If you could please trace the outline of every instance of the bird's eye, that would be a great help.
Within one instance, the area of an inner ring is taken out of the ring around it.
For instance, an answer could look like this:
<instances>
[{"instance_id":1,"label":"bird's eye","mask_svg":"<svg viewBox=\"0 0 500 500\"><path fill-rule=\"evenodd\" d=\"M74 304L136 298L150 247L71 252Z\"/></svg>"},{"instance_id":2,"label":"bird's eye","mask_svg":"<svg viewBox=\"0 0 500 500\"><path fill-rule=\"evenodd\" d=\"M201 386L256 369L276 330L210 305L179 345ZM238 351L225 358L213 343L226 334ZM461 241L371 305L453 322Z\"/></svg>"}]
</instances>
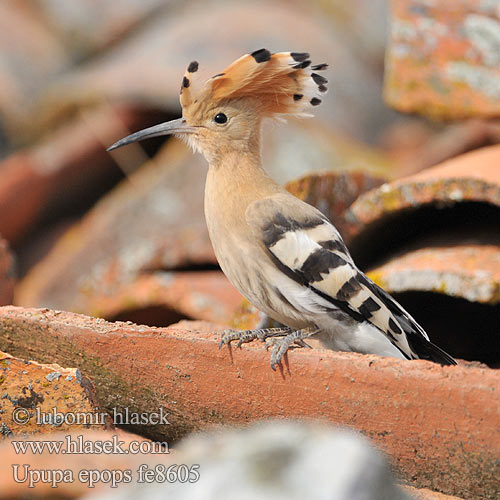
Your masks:
<instances>
[{"instance_id":1,"label":"bird's eye","mask_svg":"<svg viewBox=\"0 0 500 500\"><path fill-rule=\"evenodd\" d=\"M227 122L227 116L223 113L219 113L214 117L214 121L219 124L223 124Z\"/></svg>"}]
</instances>

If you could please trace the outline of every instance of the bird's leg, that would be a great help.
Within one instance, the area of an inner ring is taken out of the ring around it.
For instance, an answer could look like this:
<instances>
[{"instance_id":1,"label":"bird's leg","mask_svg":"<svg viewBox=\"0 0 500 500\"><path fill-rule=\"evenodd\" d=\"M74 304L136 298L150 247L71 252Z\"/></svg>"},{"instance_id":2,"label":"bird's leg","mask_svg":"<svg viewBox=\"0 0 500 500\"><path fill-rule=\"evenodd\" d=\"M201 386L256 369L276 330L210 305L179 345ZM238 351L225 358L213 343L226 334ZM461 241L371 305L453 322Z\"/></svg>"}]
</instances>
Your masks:
<instances>
[{"instance_id":1,"label":"bird's leg","mask_svg":"<svg viewBox=\"0 0 500 500\"><path fill-rule=\"evenodd\" d=\"M288 350L288 349L293 348L292 344L296 344L301 347L305 347L312 348L303 340L319 332L319 329L315 328L306 328L301 330L293 331L284 337L279 339L270 339L266 341L266 350L269 346L274 345L272 351L270 363L273 370L276 371L277 365L281 363L281 359Z\"/></svg>"},{"instance_id":2,"label":"bird's leg","mask_svg":"<svg viewBox=\"0 0 500 500\"><path fill-rule=\"evenodd\" d=\"M262 328L254 330L235 331L230 329L223 332L221 340L219 344L219 348L237 339L238 341L237 347L240 347L244 343L250 342L256 339L263 341L270 337L281 336L286 336L292 332L291 328L284 326L283 327L271 328Z\"/></svg>"}]
</instances>

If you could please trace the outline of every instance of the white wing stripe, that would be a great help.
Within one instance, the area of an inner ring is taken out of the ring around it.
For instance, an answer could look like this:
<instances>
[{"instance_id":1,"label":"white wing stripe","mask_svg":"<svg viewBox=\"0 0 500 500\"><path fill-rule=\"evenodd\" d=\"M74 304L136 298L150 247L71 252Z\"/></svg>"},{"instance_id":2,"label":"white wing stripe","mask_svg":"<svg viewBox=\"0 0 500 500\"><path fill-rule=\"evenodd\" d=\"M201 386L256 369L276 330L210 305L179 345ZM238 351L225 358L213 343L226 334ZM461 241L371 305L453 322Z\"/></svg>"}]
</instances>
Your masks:
<instances>
[{"instance_id":1,"label":"white wing stripe","mask_svg":"<svg viewBox=\"0 0 500 500\"><path fill-rule=\"evenodd\" d=\"M290 269L300 269L310 254L321 247L313 240L307 236L303 230L286 232L282 238L269 248L274 255Z\"/></svg>"}]
</instances>

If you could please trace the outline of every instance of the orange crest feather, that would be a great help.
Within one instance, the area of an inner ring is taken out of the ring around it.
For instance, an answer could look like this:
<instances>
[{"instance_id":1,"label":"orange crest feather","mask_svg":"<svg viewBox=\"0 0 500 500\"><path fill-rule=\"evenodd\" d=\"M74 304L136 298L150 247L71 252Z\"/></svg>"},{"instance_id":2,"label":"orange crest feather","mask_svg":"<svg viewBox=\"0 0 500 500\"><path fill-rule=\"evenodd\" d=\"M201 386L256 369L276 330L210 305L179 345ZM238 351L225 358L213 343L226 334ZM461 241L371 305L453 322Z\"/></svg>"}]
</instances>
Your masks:
<instances>
[{"instance_id":1,"label":"orange crest feather","mask_svg":"<svg viewBox=\"0 0 500 500\"><path fill-rule=\"evenodd\" d=\"M311 67L308 53L284 52L272 54L267 49L261 49L250 54L246 54L235 61L219 74L206 81L199 95L191 91L192 75L198 68L198 62L192 62L185 73L181 89L181 103L183 107L189 106L195 97L199 99L209 99L216 102L245 97L253 97L265 115L284 114L303 114L313 107L321 103L321 97L327 90L327 79L315 72L327 69L327 64L320 64Z\"/></svg>"}]
</instances>

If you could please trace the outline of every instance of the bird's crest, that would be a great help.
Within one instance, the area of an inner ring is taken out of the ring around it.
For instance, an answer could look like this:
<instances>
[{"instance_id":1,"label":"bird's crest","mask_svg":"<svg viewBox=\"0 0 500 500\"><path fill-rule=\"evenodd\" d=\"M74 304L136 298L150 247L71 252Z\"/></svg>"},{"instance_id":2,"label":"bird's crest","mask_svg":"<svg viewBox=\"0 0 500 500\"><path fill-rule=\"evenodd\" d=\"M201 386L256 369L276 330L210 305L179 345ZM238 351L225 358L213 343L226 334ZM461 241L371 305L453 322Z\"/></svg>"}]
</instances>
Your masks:
<instances>
[{"instance_id":1,"label":"bird's crest","mask_svg":"<svg viewBox=\"0 0 500 500\"><path fill-rule=\"evenodd\" d=\"M268 116L285 114L304 115L322 102L322 97L327 91L327 79L317 72L327 68L327 64L312 65L308 53L282 52L273 54L264 48L238 58L223 71L204 82L197 81L198 62L194 61L190 63L183 78L180 99L183 109L209 100L214 104L232 99L250 97L255 101L263 115Z\"/></svg>"}]
</instances>

